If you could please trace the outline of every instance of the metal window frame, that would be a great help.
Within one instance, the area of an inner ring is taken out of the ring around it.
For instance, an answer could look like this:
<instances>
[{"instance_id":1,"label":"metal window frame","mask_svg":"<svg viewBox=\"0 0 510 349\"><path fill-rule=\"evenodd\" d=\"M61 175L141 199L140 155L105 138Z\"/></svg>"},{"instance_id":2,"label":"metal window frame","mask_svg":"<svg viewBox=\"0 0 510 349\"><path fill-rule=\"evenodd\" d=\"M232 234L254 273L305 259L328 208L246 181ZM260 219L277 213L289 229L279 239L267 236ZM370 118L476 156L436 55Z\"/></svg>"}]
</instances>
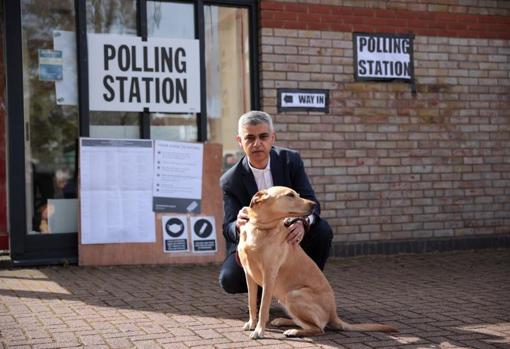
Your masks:
<instances>
[{"instance_id":1,"label":"metal window frame","mask_svg":"<svg viewBox=\"0 0 510 349\"><path fill-rule=\"evenodd\" d=\"M200 58L199 56L201 83L200 100L201 112L197 114L197 142L204 142L208 141L207 118L206 71L205 56L205 39L204 6L209 5L239 7L247 8L249 13L250 63L250 83L251 87L250 96L252 109L258 110L260 107L258 49L259 45L258 32L258 0L197 0L193 1L171 0L161 0L165 2L173 2L192 3L194 6L195 38L199 40ZM90 124L88 84L87 37L86 12L86 0L75 0L76 8L76 21L78 69L79 101L80 137L88 137ZM147 0L137 0L137 33L143 40L147 39ZM150 114L148 110L144 110L140 114L140 133L141 139L150 139Z\"/></svg>"},{"instance_id":2,"label":"metal window frame","mask_svg":"<svg viewBox=\"0 0 510 349\"><path fill-rule=\"evenodd\" d=\"M25 131L23 93L22 39L21 0L3 1L5 21L5 60L7 89L6 93L7 119L7 141L8 225L11 260L14 265L45 265L77 262L78 238L77 233L46 235L27 235L25 172ZM207 109L205 72L204 29L204 5L210 5L244 7L249 9L251 103L252 109L259 109L260 103L259 99L258 30L258 0L196 0L192 2L195 6L196 35L200 43L200 73L202 78L201 89L201 113L197 113L197 142L207 142ZM74 0L75 10L78 88L78 123L80 137L89 137L90 129L88 58L86 12L86 0ZM146 0L137 0L137 31L142 37L147 35ZM140 113L141 138L150 138L150 114L146 111ZM78 147L76 156L78 160Z\"/></svg>"},{"instance_id":3,"label":"metal window frame","mask_svg":"<svg viewBox=\"0 0 510 349\"><path fill-rule=\"evenodd\" d=\"M25 158L25 138L29 136L25 131L23 90L22 39L21 1L4 1L5 29L5 44L7 95L7 124L7 149L8 169L7 173L8 193L7 199L8 203L8 223L11 263L18 266L35 265L45 265L77 262L78 244L77 233L52 234L48 235L29 235L26 217Z\"/></svg>"}]
</instances>

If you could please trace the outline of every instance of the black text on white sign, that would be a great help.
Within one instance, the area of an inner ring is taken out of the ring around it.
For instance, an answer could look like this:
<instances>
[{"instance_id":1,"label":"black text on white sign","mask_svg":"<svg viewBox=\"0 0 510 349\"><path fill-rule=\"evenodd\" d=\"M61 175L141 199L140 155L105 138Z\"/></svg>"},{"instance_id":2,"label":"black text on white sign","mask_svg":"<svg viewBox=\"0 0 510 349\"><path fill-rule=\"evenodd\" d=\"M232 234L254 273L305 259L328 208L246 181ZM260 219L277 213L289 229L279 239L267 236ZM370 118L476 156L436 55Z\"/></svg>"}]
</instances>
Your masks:
<instances>
[{"instance_id":1,"label":"black text on white sign","mask_svg":"<svg viewBox=\"0 0 510 349\"><path fill-rule=\"evenodd\" d=\"M353 40L355 57L354 68L355 80L391 80L395 79L406 80L414 80L413 63L413 35L372 34L368 33L353 33Z\"/></svg>"},{"instance_id":2,"label":"black text on white sign","mask_svg":"<svg viewBox=\"0 0 510 349\"><path fill-rule=\"evenodd\" d=\"M311 111L328 112L329 108L329 90L316 90L294 89L279 89L277 93L277 97L278 111Z\"/></svg>"},{"instance_id":3,"label":"black text on white sign","mask_svg":"<svg viewBox=\"0 0 510 349\"><path fill-rule=\"evenodd\" d=\"M200 85L199 48L197 40L157 38L150 38L144 42L140 37L109 34L87 34L89 56L89 92L90 110L105 111L142 111L146 108L153 112L176 112L193 113L200 112Z\"/></svg>"}]
</instances>

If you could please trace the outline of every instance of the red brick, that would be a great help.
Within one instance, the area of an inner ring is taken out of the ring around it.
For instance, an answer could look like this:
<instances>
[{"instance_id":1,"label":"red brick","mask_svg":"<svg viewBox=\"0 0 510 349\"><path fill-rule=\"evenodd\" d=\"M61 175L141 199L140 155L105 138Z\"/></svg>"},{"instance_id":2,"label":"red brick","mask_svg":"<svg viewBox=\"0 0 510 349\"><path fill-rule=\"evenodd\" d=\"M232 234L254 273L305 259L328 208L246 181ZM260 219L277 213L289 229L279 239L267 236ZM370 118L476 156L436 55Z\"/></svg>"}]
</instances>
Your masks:
<instances>
[{"instance_id":1,"label":"red brick","mask_svg":"<svg viewBox=\"0 0 510 349\"><path fill-rule=\"evenodd\" d=\"M310 13L325 14L329 14L333 13L334 9L334 7L332 6L320 5L314 4L311 4L307 5L307 12Z\"/></svg>"},{"instance_id":2,"label":"red brick","mask_svg":"<svg viewBox=\"0 0 510 349\"><path fill-rule=\"evenodd\" d=\"M261 21L264 27L281 28L289 28L311 30L335 30L377 32L414 32L419 35L485 38L497 38L510 39L510 25L506 16L491 16L460 14L452 12L434 12L401 10L373 9L357 7L344 7L329 5L290 3L262 2ZM323 24L313 23L314 21L327 22L335 22L334 18L327 15L338 16L338 22L355 26L352 28L348 26L340 27L336 25L329 26ZM298 21L298 23L291 23L280 21L268 22L264 19L277 19L279 15L276 11L280 13L281 17ZM296 18L289 13L305 13L309 16ZM475 23L487 24L485 27L474 26Z\"/></svg>"},{"instance_id":3,"label":"red brick","mask_svg":"<svg viewBox=\"0 0 510 349\"><path fill-rule=\"evenodd\" d=\"M285 3L280 2L266 1L262 1L261 0L260 5L261 10L276 10L283 11L285 7Z\"/></svg>"},{"instance_id":4,"label":"red brick","mask_svg":"<svg viewBox=\"0 0 510 349\"><path fill-rule=\"evenodd\" d=\"M308 6L304 4L292 3L285 3L285 11L297 12L301 13L304 12L308 12Z\"/></svg>"}]
</instances>

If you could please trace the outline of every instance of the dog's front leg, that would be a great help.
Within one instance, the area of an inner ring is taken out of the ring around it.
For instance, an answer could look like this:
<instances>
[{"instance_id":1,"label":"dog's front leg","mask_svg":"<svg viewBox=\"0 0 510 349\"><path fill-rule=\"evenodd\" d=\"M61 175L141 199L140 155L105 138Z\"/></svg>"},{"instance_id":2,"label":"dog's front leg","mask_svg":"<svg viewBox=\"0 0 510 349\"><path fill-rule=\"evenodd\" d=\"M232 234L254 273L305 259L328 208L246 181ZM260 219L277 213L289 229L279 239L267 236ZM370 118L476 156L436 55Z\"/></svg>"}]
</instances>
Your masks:
<instances>
[{"instance_id":1,"label":"dog's front leg","mask_svg":"<svg viewBox=\"0 0 510 349\"><path fill-rule=\"evenodd\" d=\"M271 304L273 287L276 279L276 275L264 275L263 280L263 289L259 312L259 319L256 327L254 331L250 336L250 338L255 339L263 338L265 330L269 317L269 309Z\"/></svg>"},{"instance_id":2,"label":"dog's front leg","mask_svg":"<svg viewBox=\"0 0 510 349\"><path fill-rule=\"evenodd\" d=\"M246 272L246 278L248 293L249 317L249 321L245 323L243 329L247 331L255 329L255 325L257 321L257 300L258 286L254 280Z\"/></svg>"}]
</instances>

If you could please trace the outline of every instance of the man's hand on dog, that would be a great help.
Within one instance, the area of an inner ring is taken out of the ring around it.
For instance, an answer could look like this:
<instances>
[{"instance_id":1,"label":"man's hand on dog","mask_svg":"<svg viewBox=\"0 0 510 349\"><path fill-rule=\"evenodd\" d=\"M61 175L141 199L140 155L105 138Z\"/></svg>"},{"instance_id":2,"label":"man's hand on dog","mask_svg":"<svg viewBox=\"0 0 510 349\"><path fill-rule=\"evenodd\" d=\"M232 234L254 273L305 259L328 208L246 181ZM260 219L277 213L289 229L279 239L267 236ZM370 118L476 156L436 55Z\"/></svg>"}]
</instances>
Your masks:
<instances>
[{"instance_id":1,"label":"man's hand on dog","mask_svg":"<svg viewBox=\"0 0 510 349\"><path fill-rule=\"evenodd\" d=\"M299 244L302 240L304 236L305 232L305 228L303 222L298 220L294 223L288 227L287 242L293 245ZM248 212L248 207L244 206L238 213L236 223L237 232L239 233L241 227L247 223L249 219Z\"/></svg>"},{"instance_id":2,"label":"man's hand on dog","mask_svg":"<svg viewBox=\"0 0 510 349\"><path fill-rule=\"evenodd\" d=\"M287 242L293 245L297 245L301 242L303 238L305 233L305 229L304 225L302 221L299 220L294 223L288 227Z\"/></svg>"},{"instance_id":3,"label":"man's hand on dog","mask_svg":"<svg viewBox=\"0 0 510 349\"><path fill-rule=\"evenodd\" d=\"M240 228L247 223L249 219L248 212L248 207L244 206L238 213L236 223L237 232L239 233L240 232Z\"/></svg>"}]
</instances>

